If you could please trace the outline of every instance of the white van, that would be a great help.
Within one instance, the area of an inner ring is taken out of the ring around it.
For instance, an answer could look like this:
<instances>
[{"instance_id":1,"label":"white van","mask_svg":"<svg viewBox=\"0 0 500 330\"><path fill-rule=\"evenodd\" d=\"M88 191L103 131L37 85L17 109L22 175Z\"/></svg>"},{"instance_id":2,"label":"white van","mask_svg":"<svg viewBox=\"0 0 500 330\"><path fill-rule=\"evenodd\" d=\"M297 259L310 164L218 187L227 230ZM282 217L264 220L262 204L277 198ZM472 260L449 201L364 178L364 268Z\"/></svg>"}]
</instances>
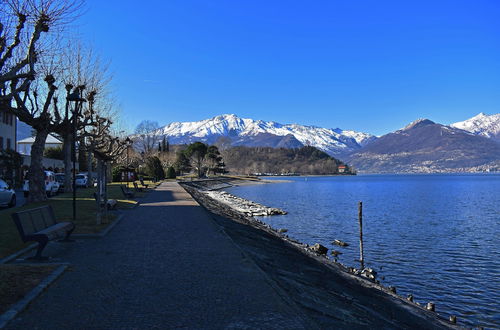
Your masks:
<instances>
[{"instance_id":1,"label":"white van","mask_svg":"<svg viewBox=\"0 0 500 330\"><path fill-rule=\"evenodd\" d=\"M56 180L54 172L50 171L44 171L45 173L45 189L46 193L49 197L53 195L58 192L59 186L59 185ZM23 191L25 197L28 197L29 193L29 180L24 180Z\"/></svg>"}]
</instances>

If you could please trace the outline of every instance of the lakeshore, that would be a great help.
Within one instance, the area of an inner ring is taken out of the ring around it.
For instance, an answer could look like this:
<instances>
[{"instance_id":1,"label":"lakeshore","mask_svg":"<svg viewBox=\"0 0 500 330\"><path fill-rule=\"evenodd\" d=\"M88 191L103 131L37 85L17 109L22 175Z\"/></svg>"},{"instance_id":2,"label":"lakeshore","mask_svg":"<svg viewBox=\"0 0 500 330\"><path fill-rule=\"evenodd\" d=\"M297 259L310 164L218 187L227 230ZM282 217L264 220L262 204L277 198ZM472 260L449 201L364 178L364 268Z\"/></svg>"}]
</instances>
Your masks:
<instances>
[{"instance_id":1,"label":"lakeshore","mask_svg":"<svg viewBox=\"0 0 500 330\"><path fill-rule=\"evenodd\" d=\"M395 295L376 288L372 283L335 270L323 262L324 258L303 252L278 236L264 225L248 225L246 216L233 215L238 221L206 211L176 182L164 183L140 200L139 206L126 212L121 221L106 237L96 240L79 240L73 244L51 243L47 248L47 254L62 262L70 264L70 269L7 325L6 329L33 328L45 329L62 328L211 328L258 328L303 329L368 327L399 328L449 328L455 326L440 319L436 314L411 305Z\"/></svg>"},{"instance_id":2,"label":"lakeshore","mask_svg":"<svg viewBox=\"0 0 500 330\"><path fill-rule=\"evenodd\" d=\"M363 229L365 266L374 269L379 273L377 279L386 287L395 286L399 295L404 297L411 295L420 303L434 302L438 313L446 317L456 315L460 325L468 327L497 328L500 324L498 309L499 290L498 267L498 204L500 177L496 175L359 175L355 177L342 177L290 178L293 183L278 185L236 186L225 190L234 195L288 211L285 216L257 217L266 224L276 229L287 228L287 234L301 242L312 245L318 243L343 253L336 259L349 266L359 267L358 202L363 201ZM350 247L339 247L331 244L336 238L349 243Z\"/></svg>"},{"instance_id":3,"label":"lakeshore","mask_svg":"<svg viewBox=\"0 0 500 330\"><path fill-rule=\"evenodd\" d=\"M427 310L421 305L399 296L389 288L384 287L372 280L359 276L359 271L332 261L313 251L310 246L290 238L282 231L275 229L236 207L223 202L188 182L183 184L184 188L202 205L215 215L214 220L244 253L248 255L273 283L322 328L335 327L341 328L367 326L371 327L408 328L447 328L456 326L435 313ZM205 182L205 190L209 189L209 183Z\"/></svg>"}]
</instances>

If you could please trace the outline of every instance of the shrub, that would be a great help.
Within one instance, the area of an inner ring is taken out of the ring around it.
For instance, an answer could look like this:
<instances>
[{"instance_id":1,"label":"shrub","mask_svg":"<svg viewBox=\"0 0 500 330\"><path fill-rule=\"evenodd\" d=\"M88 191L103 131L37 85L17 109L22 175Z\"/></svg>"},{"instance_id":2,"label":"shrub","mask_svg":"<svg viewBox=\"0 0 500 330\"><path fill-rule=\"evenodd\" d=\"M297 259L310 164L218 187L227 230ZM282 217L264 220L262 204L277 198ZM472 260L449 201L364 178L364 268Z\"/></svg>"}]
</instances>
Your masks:
<instances>
[{"instance_id":1,"label":"shrub","mask_svg":"<svg viewBox=\"0 0 500 330\"><path fill-rule=\"evenodd\" d=\"M121 175L123 168L122 166L115 166L117 167L113 167L112 172L112 180L113 182L117 182L121 181Z\"/></svg>"},{"instance_id":2,"label":"shrub","mask_svg":"<svg viewBox=\"0 0 500 330\"><path fill-rule=\"evenodd\" d=\"M52 159L61 160L65 159L64 158L62 147L49 147L44 150L44 157Z\"/></svg>"}]
</instances>

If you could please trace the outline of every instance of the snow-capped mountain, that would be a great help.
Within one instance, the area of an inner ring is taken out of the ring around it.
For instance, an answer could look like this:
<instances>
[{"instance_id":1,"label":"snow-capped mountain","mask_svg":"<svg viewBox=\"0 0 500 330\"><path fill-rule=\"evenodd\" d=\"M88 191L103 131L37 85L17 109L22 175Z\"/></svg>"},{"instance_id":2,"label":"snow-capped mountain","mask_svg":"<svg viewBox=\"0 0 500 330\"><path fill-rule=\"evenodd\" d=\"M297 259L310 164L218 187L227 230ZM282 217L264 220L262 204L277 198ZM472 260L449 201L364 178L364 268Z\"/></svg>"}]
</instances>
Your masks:
<instances>
[{"instance_id":1,"label":"snow-capped mountain","mask_svg":"<svg viewBox=\"0 0 500 330\"><path fill-rule=\"evenodd\" d=\"M371 134L367 133L359 132L351 130L343 130L339 128L337 128L333 130L333 131L341 135L352 138L361 146L363 146L377 139L377 137Z\"/></svg>"},{"instance_id":2,"label":"snow-capped mountain","mask_svg":"<svg viewBox=\"0 0 500 330\"><path fill-rule=\"evenodd\" d=\"M275 122L241 118L233 114L225 114L201 121L191 122L174 122L158 130L155 134L167 137L172 144L181 144L199 141L214 143L222 137L229 139L231 145L263 146L280 147L298 147L306 145L311 145L332 155L353 151L377 138L370 134L346 130L322 128L314 126L307 126L295 124L282 124Z\"/></svg>"},{"instance_id":3,"label":"snow-capped mountain","mask_svg":"<svg viewBox=\"0 0 500 330\"><path fill-rule=\"evenodd\" d=\"M439 124L427 119L419 119L396 131L382 136L375 141L352 153L345 160L362 172L383 173L422 173L445 172L472 172L495 171L500 170L500 144L491 139L454 127Z\"/></svg>"},{"instance_id":4,"label":"snow-capped mountain","mask_svg":"<svg viewBox=\"0 0 500 330\"><path fill-rule=\"evenodd\" d=\"M481 112L477 115L467 120L460 122L455 123L450 125L450 126L464 130L474 134L494 139L500 141L500 113L492 115L487 115Z\"/></svg>"}]
</instances>

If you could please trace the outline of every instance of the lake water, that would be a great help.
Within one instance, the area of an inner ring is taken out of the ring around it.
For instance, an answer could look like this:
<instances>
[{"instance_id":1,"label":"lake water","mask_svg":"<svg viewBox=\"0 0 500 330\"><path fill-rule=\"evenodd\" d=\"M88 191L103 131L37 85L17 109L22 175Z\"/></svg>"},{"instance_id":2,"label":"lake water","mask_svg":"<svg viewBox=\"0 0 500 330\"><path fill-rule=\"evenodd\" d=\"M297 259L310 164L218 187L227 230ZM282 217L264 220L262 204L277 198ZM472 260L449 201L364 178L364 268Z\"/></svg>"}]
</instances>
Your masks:
<instances>
[{"instance_id":1,"label":"lake water","mask_svg":"<svg viewBox=\"0 0 500 330\"><path fill-rule=\"evenodd\" d=\"M338 258L344 265L359 268L358 202L363 201L363 225L365 266L375 269L382 284L396 286L399 295L405 296L411 292L419 303L435 302L437 312L447 318L451 314L456 315L460 325L500 328L500 175L360 175L356 176L279 178L288 181L284 183L235 187L228 189L230 193L270 206L287 210L289 215L260 218L275 228L287 228L289 236L309 244L319 243L344 253ZM330 244L335 238L348 242L350 246L343 248Z\"/></svg>"}]
</instances>

